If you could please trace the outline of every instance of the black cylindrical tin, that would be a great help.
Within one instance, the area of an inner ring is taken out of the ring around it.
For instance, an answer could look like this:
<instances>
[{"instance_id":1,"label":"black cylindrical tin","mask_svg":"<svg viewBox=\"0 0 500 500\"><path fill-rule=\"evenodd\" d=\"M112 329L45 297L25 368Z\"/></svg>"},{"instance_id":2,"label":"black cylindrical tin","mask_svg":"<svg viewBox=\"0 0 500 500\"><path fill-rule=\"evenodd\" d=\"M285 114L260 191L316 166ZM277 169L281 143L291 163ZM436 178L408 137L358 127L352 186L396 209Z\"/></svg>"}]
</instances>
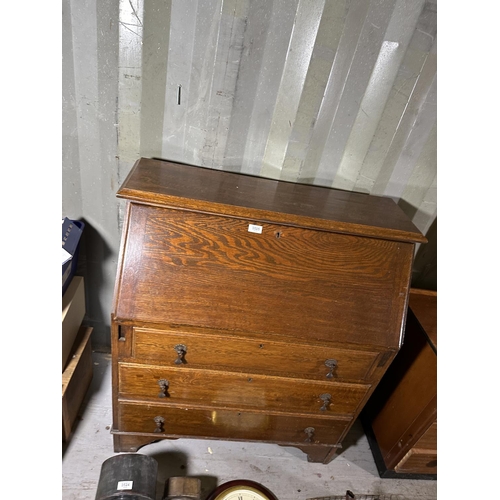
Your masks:
<instances>
[{"instance_id":1,"label":"black cylindrical tin","mask_svg":"<svg viewBox=\"0 0 500 500\"><path fill-rule=\"evenodd\" d=\"M157 461L151 457L144 455L132 453L128 454L121 454L110 458L103 462L96 494L95 500L156 500L156 485L158 466Z\"/></svg>"}]
</instances>

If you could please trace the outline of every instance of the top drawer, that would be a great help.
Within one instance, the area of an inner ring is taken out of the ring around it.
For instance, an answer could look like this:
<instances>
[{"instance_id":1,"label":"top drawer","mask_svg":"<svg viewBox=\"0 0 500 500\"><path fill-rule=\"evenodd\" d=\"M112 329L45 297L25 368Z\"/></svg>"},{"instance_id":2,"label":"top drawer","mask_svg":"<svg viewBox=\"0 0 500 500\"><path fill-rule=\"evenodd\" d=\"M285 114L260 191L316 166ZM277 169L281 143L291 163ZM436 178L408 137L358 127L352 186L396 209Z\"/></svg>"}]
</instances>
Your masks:
<instances>
[{"instance_id":1,"label":"top drawer","mask_svg":"<svg viewBox=\"0 0 500 500\"><path fill-rule=\"evenodd\" d=\"M114 315L117 320L197 326L229 331L269 332L294 338L313 340L356 343L398 348L405 311L414 244L355 236L214 215L133 204L130 208L117 290ZM249 232L249 223L260 226L259 232Z\"/></svg>"},{"instance_id":2,"label":"top drawer","mask_svg":"<svg viewBox=\"0 0 500 500\"><path fill-rule=\"evenodd\" d=\"M205 368L226 371L239 371L268 374L283 377L306 378L316 380L347 380L360 381L367 380L371 368L377 357L378 352L345 349L331 346L304 344L290 342L286 343L262 338L248 338L219 334L193 333L180 330L170 331L135 327L133 333L132 356L139 361L152 362L163 365L196 368Z\"/></svg>"}]
</instances>

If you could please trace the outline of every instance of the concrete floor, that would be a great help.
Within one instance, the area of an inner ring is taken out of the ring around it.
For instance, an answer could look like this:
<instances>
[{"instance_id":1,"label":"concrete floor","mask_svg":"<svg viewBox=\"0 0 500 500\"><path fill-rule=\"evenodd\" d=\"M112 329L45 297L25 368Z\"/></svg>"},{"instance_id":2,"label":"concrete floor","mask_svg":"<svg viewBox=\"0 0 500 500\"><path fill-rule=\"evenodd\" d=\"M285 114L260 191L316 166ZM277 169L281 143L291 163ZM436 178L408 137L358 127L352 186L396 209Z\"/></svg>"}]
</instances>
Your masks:
<instances>
[{"instance_id":1,"label":"concrete floor","mask_svg":"<svg viewBox=\"0 0 500 500\"><path fill-rule=\"evenodd\" d=\"M343 451L328 465L308 463L304 454L298 449L269 444L207 440L165 440L142 447L139 453L154 457L158 462L157 500L161 500L165 482L171 476L194 476L201 479L203 500L214 487L232 479L243 478L258 481L265 485L281 500L304 500L344 495L348 489L361 498L365 495L380 495L381 499L402 500L437 500L437 481L428 480L384 479L380 478L361 424L356 422L343 444ZM108 458L115 455L109 429L112 423L110 354L93 352L94 371L92 383L80 410L80 417L74 427L74 432L68 443L63 443L62 453L62 500L95 500L101 465Z\"/></svg>"}]
</instances>

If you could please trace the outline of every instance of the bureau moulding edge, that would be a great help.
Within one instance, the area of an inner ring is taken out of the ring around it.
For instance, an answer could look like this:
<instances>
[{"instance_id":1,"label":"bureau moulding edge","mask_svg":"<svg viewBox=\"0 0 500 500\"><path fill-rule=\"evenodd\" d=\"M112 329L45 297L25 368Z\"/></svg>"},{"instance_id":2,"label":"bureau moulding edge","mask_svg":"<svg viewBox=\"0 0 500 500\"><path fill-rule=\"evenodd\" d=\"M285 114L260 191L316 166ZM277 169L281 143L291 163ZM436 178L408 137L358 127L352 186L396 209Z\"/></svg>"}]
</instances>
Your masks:
<instances>
[{"instance_id":1,"label":"bureau moulding edge","mask_svg":"<svg viewBox=\"0 0 500 500\"><path fill-rule=\"evenodd\" d=\"M272 212L258 209L206 202L212 206L213 210L189 206L192 200L188 198L175 198L168 196L164 196L164 201L145 201L136 191L124 189L121 193L116 195L118 199L123 199L130 203L145 206L198 213L215 216L232 218L255 222L286 226L318 231L322 231L353 236L372 238L411 244L429 242L423 234L419 233L387 228L388 227L341 222L330 219L315 218L277 212ZM275 217L268 217L271 212ZM325 221L318 225L317 221Z\"/></svg>"}]
</instances>

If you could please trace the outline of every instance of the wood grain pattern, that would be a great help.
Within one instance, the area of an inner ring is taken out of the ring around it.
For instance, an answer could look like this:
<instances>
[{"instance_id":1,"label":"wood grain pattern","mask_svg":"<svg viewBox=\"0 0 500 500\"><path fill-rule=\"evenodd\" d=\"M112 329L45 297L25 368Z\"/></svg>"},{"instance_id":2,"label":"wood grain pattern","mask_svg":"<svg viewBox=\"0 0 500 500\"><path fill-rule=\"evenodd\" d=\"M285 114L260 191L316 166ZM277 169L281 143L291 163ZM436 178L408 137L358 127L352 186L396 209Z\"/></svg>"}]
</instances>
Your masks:
<instances>
[{"instance_id":1,"label":"wood grain pattern","mask_svg":"<svg viewBox=\"0 0 500 500\"><path fill-rule=\"evenodd\" d=\"M417 442L415 446L416 448L430 450L437 452L437 421L434 421L422 435Z\"/></svg>"},{"instance_id":2,"label":"wood grain pattern","mask_svg":"<svg viewBox=\"0 0 500 500\"><path fill-rule=\"evenodd\" d=\"M412 321L407 329L405 344L388 371L391 383L386 387L387 392L384 399L384 406L373 419L372 425L388 468L393 468L402 456L413 446L420 435L434 419L436 414L437 384L437 369L436 356L423 335L413 335L409 330ZM420 420L414 421L421 414Z\"/></svg>"},{"instance_id":3,"label":"wood grain pattern","mask_svg":"<svg viewBox=\"0 0 500 500\"><path fill-rule=\"evenodd\" d=\"M90 337L93 329L90 327L81 327L79 330L74 343L67 366L62 374L62 441L68 441L72 433L72 429L79 410L89 386L93 375Z\"/></svg>"},{"instance_id":4,"label":"wood grain pattern","mask_svg":"<svg viewBox=\"0 0 500 500\"><path fill-rule=\"evenodd\" d=\"M118 196L140 202L226 215L307 227L402 241L425 242L425 238L392 199L379 197L303 184L275 180L152 159L142 158L137 161L118 192Z\"/></svg>"},{"instance_id":5,"label":"wood grain pattern","mask_svg":"<svg viewBox=\"0 0 500 500\"><path fill-rule=\"evenodd\" d=\"M140 400L149 402L185 404L211 407L215 408L258 409L266 408L270 411L295 412L317 415L339 415L353 416L361 400L369 389L369 385L314 381L267 376L250 373L223 372L207 370L185 369L128 363L119 363L118 369L119 377L118 395L121 399ZM161 391L158 381L166 379L169 384L167 397L160 397ZM324 402L321 398L322 393L331 395L331 402L322 410Z\"/></svg>"},{"instance_id":6,"label":"wood grain pattern","mask_svg":"<svg viewBox=\"0 0 500 500\"><path fill-rule=\"evenodd\" d=\"M379 353L371 351L348 350L332 346L274 341L264 337L253 339L221 333L193 333L177 329L172 331L138 328L134 328L132 353L135 361L174 366L179 357L174 349L177 344L185 345L187 351L179 368L206 368L214 370L260 373L284 377L302 378L326 381L367 381L369 372ZM326 378L330 371L324 363L333 358L338 364L332 371L332 379Z\"/></svg>"},{"instance_id":7,"label":"wood grain pattern","mask_svg":"<svg viewBox=\"0 0 500 500\"><path fill-rule=\"evenodd\" d=\"M435 347L411 308L411 304L415 305L423 324L430 325L431 331L437 331L435 322L431 320L436 318L436 293L410 292L410 309L408 315L404 344L378 386L363 413L363 419L373 437L373 444L388 474L392 472L430 475L435 473L433 467L427 466L431 459L423 458L427 454L437 454L437 356ZM429 311L424 309L429 303Z\"/></svg>"},{"instance_id":8,"label":"wood grain pattern","mask_svg":"<svg viewBox=\"0 0 500 500\"><path fill-rule=\"evenodd\" d=\"M185 325L198 325L227 330L264 331L319 340L344 341L398 347L410 276L413 245L395 242L271 225L265 225L262 234L248 233L248 222L195 213L132 205L127 249L124 253L120 292L115 313L116 319L132 318L137 321L164 322ZM246 300L239 300L243 291Z\"/></svg>"},{"instance_id":9,"label":"wood grain pattern","mask_svg":"<svg viewBox=\"0 0 500 500\"><path fill-rule=\"evenodd\" d=\"M307 440L310 435L304 431L310 427L314 428L311 444L330 446L336 444L351 421L350 419L336 419L306 416L300 416L247 411L243 410L205 409L171 405L167 406L157 405L147 405L130 402L119 402L119 429L123 432L146 433L153 434L152 438L165 437L204 437L209 434L212 438L225 438L229 436L236 440L277 442L292 444L308 444ZM157 426L154 420L155 416L162 416L165 420L161 433L154 433Z\"/></svg>"},{"instance_id":10,"label":"wood grain pattern","mask_svg":"<svg viewBox=\"0 0 500 500\"><path fill-rule=\"evenodd\" d=\"M308 460L327 463L333 458L347 432L401 346L406 315L415 242L425 240L391 200L326 189L141 159L127 178L118 194L128 200L112 315L113 383L113 430L115 451L131 451L156 439L190 436L227 439L269 440L281 444L292 443L308 454ZM332 379L327 379L326 359L335 359L337 363ZM179 355L174 348L178 344L186 345Z\"/></svg>"},{"instance_id":11,"label":"wood grain pattern","mask_svg":"<svg viewBox=\"0 0 500 500\"><path fill-rule=\"evenodd\" d=\"M437 350L437 291L424 290L412 288L410 291L409 302L409 306L418 321L431 342L435 350Z\"/></svg>"},{"instance_id":12,"label":"wood grain pattern","mask_svg":"<svg viewBox=\"0 0 500 500\"><path fill-rule=\"evenodd\" d=\"M400 473L421 474L437 474L437 453L424 449L412 448L402 460L395 467L396 472Z\"/></svg>"}]
</instances>

